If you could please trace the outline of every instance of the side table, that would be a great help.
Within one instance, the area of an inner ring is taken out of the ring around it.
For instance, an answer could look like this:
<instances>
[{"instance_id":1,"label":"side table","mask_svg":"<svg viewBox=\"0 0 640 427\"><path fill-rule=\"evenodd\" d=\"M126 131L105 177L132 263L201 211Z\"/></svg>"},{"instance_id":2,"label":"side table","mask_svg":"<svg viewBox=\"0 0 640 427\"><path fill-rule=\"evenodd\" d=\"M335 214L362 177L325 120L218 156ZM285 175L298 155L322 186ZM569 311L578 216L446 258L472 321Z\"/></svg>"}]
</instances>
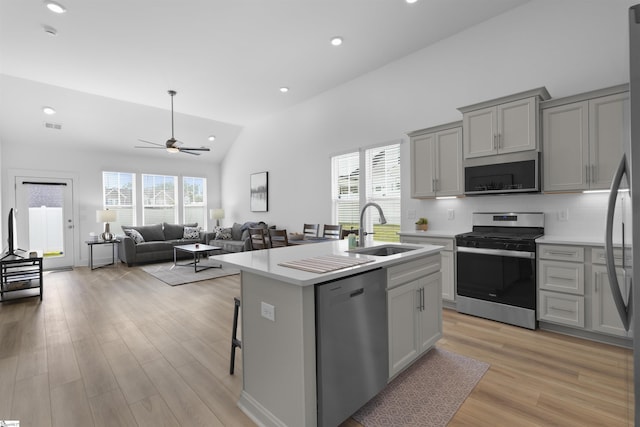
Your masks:
<instances>
[{"instance_id":1,"label":"side table","mask_svg":"<svg viewBox=\"0 0 640 427\"><path fill-rule=\"evenodd\" d=\"M115 256L116 246L119 242L119 240L115 239L110 241L99 240L95 241L84 241L89 247L89 266L91 270L95 270L95 269L107 266L115 265ZM96 245L109 245L109 243L112 247L112 262L108 264L99 265L94 267L93 252L93 247Z\"/></svg>"}]
</instances>

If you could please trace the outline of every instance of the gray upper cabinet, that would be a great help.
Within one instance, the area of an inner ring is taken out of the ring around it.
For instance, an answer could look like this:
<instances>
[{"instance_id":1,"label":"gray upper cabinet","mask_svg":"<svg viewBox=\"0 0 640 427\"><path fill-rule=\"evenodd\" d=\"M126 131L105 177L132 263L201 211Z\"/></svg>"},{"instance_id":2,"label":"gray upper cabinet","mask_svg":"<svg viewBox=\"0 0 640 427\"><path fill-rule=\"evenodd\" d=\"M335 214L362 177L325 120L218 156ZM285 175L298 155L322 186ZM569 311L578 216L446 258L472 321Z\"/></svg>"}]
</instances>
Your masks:
<instances>
[{"instance_id":1,"label":"gray upper cabinet","mask_svg":"<svg viewBox=\"0 0 640 427\"><path fill-rule=\"evenodd\" d=\"M549 99L549 95L545 88L541 88L465 107L458 108L463 114L463 151L465 159L534 150L538 150L539 101Z\"/></svg>"},{"instance_id":2,"label":"gray upper cabinet","mask_svg":"<svg viewBox=\"0 0 640 427\"><path fill-rule=\"evenodd\" d=\"M554 192L609 189L613 175L622 155L625 144L629 144L629 98L627 85L621 85L616 87L543 103L542 108L543 156L543 191Z\"/></svg>"},{"instance_id":3,"label":"gray upper cabinet","mask_svg":"<svg viewBox=\"0 0 640 427\"><path fill-rule=\"evenodd\" d=\"M455 122L440 126L408 133L410 137L411 163L411 198L426 198L440 196L450 196L461 195L464 190L462 164L462 122Z\"/></svg>"}]
</instances>

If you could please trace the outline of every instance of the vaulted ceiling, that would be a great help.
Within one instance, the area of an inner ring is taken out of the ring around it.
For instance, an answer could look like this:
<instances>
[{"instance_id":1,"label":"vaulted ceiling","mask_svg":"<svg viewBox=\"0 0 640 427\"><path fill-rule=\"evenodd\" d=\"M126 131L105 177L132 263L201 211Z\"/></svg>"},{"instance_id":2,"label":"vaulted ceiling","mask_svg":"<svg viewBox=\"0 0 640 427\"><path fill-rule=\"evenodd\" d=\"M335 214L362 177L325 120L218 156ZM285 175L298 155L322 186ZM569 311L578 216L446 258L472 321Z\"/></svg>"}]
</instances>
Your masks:
<instances>
[{"instance_id":1,"label":"vaulted ceiling","mask_svg":"<svg viewBox=\"0 0 640 427\"><path fill-rule=\"evenodd\" d=\"M56 0L67 9L62 15L50 12L42 0L0 0L0 143L46 144L131 153L139 138L162 143L171 136L168 89L175 89L175 135L188 146L209 146L213 151L199 157L204 161L220 161L243 127L301 102L524 3L529 0L419 0L412 5L400 0ZM55 107L56 115L44 116L42 106ZM329 40L336 35L343 38L342 46L333 46ZM61 125L60 130L45 127L45 122ZM161 150L146 150L158 155L166 154ZM214 143L207 140L209 135L216 135ZM283 94L280 87L290 88Z\"/></svg>"}]
</instances>

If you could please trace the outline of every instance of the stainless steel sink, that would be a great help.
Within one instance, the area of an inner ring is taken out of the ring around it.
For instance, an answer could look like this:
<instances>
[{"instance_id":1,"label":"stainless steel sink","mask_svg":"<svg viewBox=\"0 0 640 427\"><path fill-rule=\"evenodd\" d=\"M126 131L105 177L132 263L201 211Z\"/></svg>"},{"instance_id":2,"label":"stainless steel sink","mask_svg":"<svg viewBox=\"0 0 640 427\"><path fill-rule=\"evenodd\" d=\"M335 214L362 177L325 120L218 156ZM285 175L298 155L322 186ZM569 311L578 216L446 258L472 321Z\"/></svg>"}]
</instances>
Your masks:
<instances>
[{"instance_id":1,"label":"stainless steel sink","mask_svg":"<svg viewBox=\"0 0 640 427\"><path fill-rule=\"evenodd\" d=\"M359 248L347 251L351 253L356 253L365 255L380 256L388 256L402 253L419 249L419 247L412 246L394 245L384 245L375 247Z\"/></svg>"}]
</instances>

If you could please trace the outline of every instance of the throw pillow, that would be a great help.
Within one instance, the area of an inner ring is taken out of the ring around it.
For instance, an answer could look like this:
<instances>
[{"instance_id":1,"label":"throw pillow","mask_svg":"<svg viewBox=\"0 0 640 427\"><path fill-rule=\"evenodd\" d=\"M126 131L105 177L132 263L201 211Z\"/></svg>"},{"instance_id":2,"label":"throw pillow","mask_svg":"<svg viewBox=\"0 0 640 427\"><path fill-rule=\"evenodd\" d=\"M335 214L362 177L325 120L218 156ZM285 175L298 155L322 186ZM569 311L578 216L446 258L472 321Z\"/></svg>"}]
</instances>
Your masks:
<instances>
[{"instance_id":1,"label":"throw pillow","mask_svg":"<svg viewBox=\"0 0 640 427\"><path fill-rule=\"evenodd\" d=\"M214 240L231 240L232 238L232 229L230 228L225 228L218 226L214 228L215 234Z\"/></svg>"},{"instance_id":2,"label":"throw pillow","mask_svg":"<svg viewBox=\"0 0 640 427\"><path fill-rule=\"evenodd\" d=\"M137 230L133 229L124 229L124 233L131 238L137 244L141 243L145 241L143 237Z\"/></svg>"},{"instance_id":3,"label":"throw pillow","mask_svg":"<svg viewBox=\"0 0 640 427\"><path fill-rule=\"evenodd\" d=\"M199 239L200 237L200 229L197 227L189 227L185 226L184 229L184 233L183 238L186 239Z\"/></svg>"}]
</instances>

